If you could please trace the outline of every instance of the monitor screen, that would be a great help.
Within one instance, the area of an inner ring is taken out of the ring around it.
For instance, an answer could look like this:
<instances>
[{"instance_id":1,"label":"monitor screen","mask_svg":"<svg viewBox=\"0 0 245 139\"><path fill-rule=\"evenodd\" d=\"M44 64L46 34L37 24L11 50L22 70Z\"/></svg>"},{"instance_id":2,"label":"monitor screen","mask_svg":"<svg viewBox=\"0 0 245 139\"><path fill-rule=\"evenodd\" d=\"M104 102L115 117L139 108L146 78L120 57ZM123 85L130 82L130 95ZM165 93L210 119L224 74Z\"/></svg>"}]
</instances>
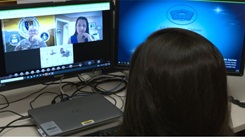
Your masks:
<instances>
[{"instance_id":1,"label":"monitor screen","mask_svg":"<svg viewBox=\"0 0 245 139\"><path fill-rule=\"evenodd\" d=\"M40 82L53 80L57 77L75 75L78 73L104 69L110 68L112 59L111 57L112 47L111 41L112 23L112 5L110 0L102 0L98 1L80 1L58 2L54 2L30 4L11 5L11 6L0 7L0 40L0 90L4 90L9 89Z\"/></svg>"},{"instance_id":2,"label":"monitor screen","mask_svg":"<svg viewBox=\"0 0 245 139\"><path fill-rule=\"evenodd\" d=\"M136 0L138 1L130 0L120 0L116 1L115 24L116 35L115 42L116 49L115 54L115 66L119 68L128 68L130 65L130 60L133 53L137 46L141 43L153 32L160 29L174 27L191 30L200 34L212 42L220 51L223 55L228 75L233 75L242 76L244 69L244 42L245 20L245 2L225 1L215 1L177 0Z\"/></svg>"}]
</instances>

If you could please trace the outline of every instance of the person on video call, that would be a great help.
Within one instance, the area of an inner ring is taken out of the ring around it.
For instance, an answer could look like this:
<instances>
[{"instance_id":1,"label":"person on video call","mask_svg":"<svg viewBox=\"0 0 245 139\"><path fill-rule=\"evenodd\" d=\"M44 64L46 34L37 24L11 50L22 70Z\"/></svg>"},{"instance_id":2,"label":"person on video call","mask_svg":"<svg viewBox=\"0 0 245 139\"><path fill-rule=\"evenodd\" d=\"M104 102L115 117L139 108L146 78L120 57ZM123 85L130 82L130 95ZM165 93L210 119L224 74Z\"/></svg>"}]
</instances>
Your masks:
<instances>
[{"instance_id":1,"label":"person on video call","mask_svg":"<svg viewBox=\"0 0 245 139\"><path fill-rule=\"evenodd\" d=\"M22 40L16 45L15 50L16 51L24 50L35 49L43 47L47 47L47 44L43 41L41 37L39 37L39 32L37 27L32 25L30 25L28 30L29 36L28 38Z\"/></svg>"},{"instance_id":2,"label":"person on video call","mask_svg":"<svg viewBox=\"0 0 245 139\"><path fill-rule=\"evenodd\" d=\"M121 131L121 135L126 136L144 136L195 135L221 135L233 135L233 130L231 125L230 110L230 104L228 100L227 81L226 70L223 58L218 49L209 41L202 36L194 32L188 30L177 28L168 28L159 30L152 34L137 48L132 57L127 90L126 100Z\"/></svg>"},{"instance_id":3,"label":"person on video call","mask_svg":"<svg viewBox=\"0 0 245 139\"><path fill-rule=\"evenodd\" d=\"M75 31L74 35L71 36L68 41L68 45L69 44L73 43L71 44L86 42L94 41L94 40L93 36L89 34L89 30L88 21L86 17L78 17L75 24Z\"/></svg>"}]
</instances>

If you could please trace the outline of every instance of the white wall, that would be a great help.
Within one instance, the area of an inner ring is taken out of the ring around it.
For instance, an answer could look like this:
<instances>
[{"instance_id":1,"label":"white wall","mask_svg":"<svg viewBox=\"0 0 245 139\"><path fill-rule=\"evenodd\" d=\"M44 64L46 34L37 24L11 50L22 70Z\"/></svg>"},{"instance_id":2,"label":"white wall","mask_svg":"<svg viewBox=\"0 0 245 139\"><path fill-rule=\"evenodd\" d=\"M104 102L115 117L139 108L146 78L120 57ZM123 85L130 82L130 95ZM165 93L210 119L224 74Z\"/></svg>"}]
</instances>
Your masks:
<instances>
[{"instance_id":1,"label":"white wall","mask_svg":"<svg viewBox=\"0 0 245 139\"><path fill-rule=\"evenodd\" d=\"M231 96L232 96L236 99L237 99L242 102L245 102L245 75L241 76L228 76L228 90Z\"/></svg>"}]
</instances>

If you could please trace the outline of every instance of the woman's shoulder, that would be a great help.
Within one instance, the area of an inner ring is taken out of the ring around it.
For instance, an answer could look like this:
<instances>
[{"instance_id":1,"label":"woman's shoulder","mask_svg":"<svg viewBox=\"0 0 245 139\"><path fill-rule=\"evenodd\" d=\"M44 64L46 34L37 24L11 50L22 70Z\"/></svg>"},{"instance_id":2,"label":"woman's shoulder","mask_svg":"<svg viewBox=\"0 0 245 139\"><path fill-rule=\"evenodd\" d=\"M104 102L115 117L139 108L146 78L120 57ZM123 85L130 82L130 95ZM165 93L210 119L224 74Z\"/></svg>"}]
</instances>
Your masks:
<instances>
[{"instance_id":1,"label":"woman's shoulder","mask_svg":"<svg viewBox=\"0 0 245 139\"><path fill-rule=\"evenodd\" d=\"M73 43L73 44L78 42L77 37L75 34L70 37L71 43Z\"/></svg>"}]
</instances>

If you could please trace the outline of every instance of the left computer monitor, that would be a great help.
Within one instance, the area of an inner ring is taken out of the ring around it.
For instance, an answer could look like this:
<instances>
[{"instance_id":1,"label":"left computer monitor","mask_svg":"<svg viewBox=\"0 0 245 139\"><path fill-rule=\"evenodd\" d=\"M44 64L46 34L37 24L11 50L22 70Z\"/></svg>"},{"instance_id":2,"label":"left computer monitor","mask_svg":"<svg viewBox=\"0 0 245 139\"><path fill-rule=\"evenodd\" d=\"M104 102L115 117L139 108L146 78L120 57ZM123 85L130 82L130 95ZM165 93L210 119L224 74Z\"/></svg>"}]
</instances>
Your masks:
<instances>
[{"instance_id":1,"label":"left computer monitor","mask_svg":"<svg viewBox=\"0 0 245 139\"><path fill-rule=\"evenodd\" d=\"M110 0L101 0L99 1L78 1L56 2L52 2L25 4L5 6L0 6L0 40L0 91L53 80L57 80L57 77L63 76L67 77L79 73L110 68L112 59L111 57L112 47L111 43L112 21L112 4Z\"/></svg>"}]
</instances>

